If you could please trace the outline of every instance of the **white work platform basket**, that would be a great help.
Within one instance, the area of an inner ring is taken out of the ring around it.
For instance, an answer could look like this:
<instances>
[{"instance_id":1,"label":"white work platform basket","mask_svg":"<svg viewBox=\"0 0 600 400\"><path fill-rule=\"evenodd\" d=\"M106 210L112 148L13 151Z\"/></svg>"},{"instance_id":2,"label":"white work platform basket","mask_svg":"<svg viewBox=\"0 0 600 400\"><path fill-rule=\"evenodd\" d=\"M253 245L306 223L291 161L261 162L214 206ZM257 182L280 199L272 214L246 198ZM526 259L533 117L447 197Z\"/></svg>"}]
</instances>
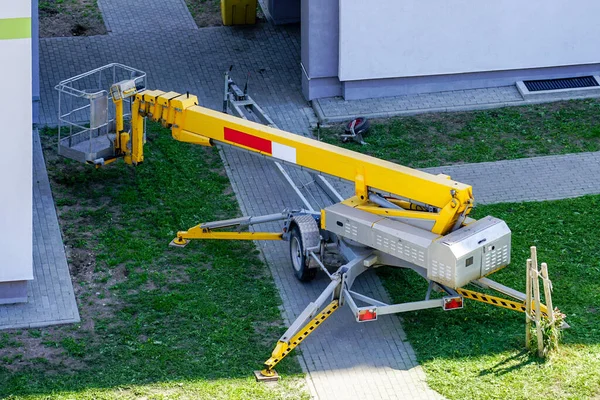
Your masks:
<instances>
[{"instance_id":1,"label":"white work platform basket","mask_svg":"<svg viewBox=\"0 0 600 400\"><path fill-rule=\"evenodd\" d=\"M116 132L115 115L115 107L110 92L110 88L113 84L127 80L134 80L138 93L146 88L146 72L117 63L113 63L62 81L55 88L59 93L59 105L58 109L59 125L59 131L58 153L63 156L83 163L93 163L101 159L109 159L115 157L114 140ZM124 130L128 131L130 127L132 97L123 100L124 104Z\"/></svg>"}]
</instances>

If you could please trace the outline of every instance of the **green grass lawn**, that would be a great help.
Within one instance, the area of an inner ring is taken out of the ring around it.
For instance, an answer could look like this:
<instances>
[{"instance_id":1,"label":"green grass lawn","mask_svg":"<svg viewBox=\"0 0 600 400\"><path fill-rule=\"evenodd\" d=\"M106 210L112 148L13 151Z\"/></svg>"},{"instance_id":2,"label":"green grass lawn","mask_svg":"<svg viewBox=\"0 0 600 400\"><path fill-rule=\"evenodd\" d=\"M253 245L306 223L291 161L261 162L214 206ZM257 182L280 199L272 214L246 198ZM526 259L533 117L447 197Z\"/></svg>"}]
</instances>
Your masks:
<instances>
[{"instance_id":1,"label":"green grass lawn","mask_svg":"<svg viewBox=\"0 0 600 400\"><path fill-rule=\"evenodd\" d=\"M145 163L135 169L118 162L99 170L56 157L56 130L43 130L42 137L52 187L67 249L73 281L82 319L80 325L13 331L0 333L0 398L154 398L250 399L306 398L300 367L293 357L284 360L278 369L284 379L273 386L254 382L252 371L261 367L284 329L278 308L280 300L270 274L251 242L208 241L193 242L184 249L167 247L177 230L185 229L200 222L237 216L239 210L216 150L175 142L166 129L149 123Z\"/></svg>"},{"instance_id":2,"label":"green grass lawn","mask_svg":"<svg viewBox=\"0 0 600 400\"><path fill-rule=\"evenodd\" d=\"M427 310L402 314L408 339L415 349L418 360L424 367L431 387L450 399L581 399L600 398L600 246L598 222L600 218L600 196L587 196L581 198L547 202L477 206L474 211L475 218L493 215L506 221L513 232L512 262L510 266L491 276L491 278L523 292L525 288L525 262L529 254L529 246L537 245L539 261L548 263L550 276L554 286L553 301L567 316L571 329L565 331L560 351L545 362L524 351L524 314L466 300L465 309L458 311ZM426 289L425 281L411 272L387 269L380 272L387 289L395 301L417 300L406 293L424 293Z\"/></svg>"},{"instance_id":3,"label":"green grass lawn","mask_svg":"<svg viewBox=\"0 0 600 400\"><path fill-rule=\"evenodd\" d=\"M364 138L368 145L364 146L353 142L342 144L338 136L343 130L341 125L321 130L321 139L327 142L411 167L420 168L460 163L470 163L556 154L561 154L600 150L600 99L590 99L520 107L511 107L486 111L426 114L415 116L372 121L371 132Z\"/></svg>"}]
</instances>

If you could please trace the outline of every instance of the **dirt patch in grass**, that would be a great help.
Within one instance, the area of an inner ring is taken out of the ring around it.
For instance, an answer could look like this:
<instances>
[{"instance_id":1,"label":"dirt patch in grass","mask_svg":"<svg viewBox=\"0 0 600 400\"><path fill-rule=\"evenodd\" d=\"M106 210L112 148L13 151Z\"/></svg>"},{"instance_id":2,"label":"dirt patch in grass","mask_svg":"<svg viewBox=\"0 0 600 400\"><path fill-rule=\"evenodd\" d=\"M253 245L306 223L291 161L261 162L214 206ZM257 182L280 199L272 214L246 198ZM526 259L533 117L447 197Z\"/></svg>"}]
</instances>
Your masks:
<instances>
[{"instance_id":1,"label":"dirt patch in grass","mask_svg":"<svg viewBox=\"0 0 600 400\"><path fill-rule=\"evenodd\" d=\"M84 281L88 281L92 279L94 269L96 264L95 255L90 251L86 249L68 248L67 256L70 261L71 272L72 276L76 277Z\"/></svg>"},{"instance_id":2,"label":"dirt patch in grass","mask_svg":"<svg viewBox=\"0 0 600 400\"><path fill-rule=\"evenodd\" d=\"M186 0L186 3L190 12L199 28L203 27L218 26L222 26L222 21L220 5L220 0Z\"/></svg>"},{"instance_id":3,"label":"dirt patch in grass","mask_svg":"<svg viewBox=\"0 0 600 400\"><path fill-rule=\"evenodd\" d=\"M92 36L106 34L107 32L96 0L44 0L39 2L39 37L46 37Z\"/></svg>"},{"instance_id":4,"label":"dirt patch in grass","mask_svg":"<svg viewBox=\"0 0 600 400\"><path fill-rule=\"evenodd\" d=\"M0 350L0 358L2 366L11 371L18 371L29 367L42 366L46 368L50 368L60 365L68 366L72 371L81 368L82 364L80 360L66 358L64 349L55 342L47 340L52 336L52 329L47 329L42 337L41 331L37 330L10 332L13 338L19 341L19 347L7 347ZM31 332L36 332L35 337L31 336Z\"/></svg>"}]
</instances>

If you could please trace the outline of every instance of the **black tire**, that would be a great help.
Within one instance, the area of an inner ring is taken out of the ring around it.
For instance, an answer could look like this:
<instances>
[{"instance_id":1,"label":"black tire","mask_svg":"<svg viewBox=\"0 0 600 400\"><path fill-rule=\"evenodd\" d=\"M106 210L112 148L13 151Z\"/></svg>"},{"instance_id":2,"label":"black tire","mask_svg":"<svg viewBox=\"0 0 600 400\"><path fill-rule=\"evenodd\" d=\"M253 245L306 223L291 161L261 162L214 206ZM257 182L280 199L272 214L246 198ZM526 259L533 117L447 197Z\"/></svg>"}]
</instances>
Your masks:
<instances>
[{"instance_id":1,"label":"black tire","mask_svg":"<svg viewBox=\"0 0 600 400\"><path fill-rule=\"evenodd\" d=\"M360 135L365 136L366 132L368 131L370 127L370 123L368 119L363 117L359 117L349 122L345 127L345 133L348 134L352 134L352 130L351 128L353 123L356 121L355 125L354 126L354 130L357 135Z\"/></svg>"},{"instance_id":2,"label":"black tire","mask_svg":"<svg viewBox=\"0 0 600 400\"><path fill-rule=\"evenodd\" d=\"M297 279L303 282L308 282L314 279L318 269L308 267L308 261L305 254L300 230L297 225L294 225L290 233L290 259L294 273Z\"/></svg>"}]
</instances>

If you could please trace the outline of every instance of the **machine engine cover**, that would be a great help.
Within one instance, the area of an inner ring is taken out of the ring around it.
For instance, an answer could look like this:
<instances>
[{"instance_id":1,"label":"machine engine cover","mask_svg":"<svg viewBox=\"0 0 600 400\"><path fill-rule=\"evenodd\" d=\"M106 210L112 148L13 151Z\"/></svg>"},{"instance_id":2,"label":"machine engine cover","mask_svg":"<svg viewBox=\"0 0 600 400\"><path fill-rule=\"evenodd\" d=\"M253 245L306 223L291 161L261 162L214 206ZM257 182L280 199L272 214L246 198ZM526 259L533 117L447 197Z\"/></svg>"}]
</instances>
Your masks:
<instances>
[{"instance_id":1,"label":"machine engine cover","mask_svg":"<svg viewBox=\"0 0 600 400\"><path fill-rule=\"evenodd\" d=\"M394 219L377 215L341 204L336 204L325 208L325 229L337 235L380 251L401 261L393 264L398 266L407 263L416 268L426 269L427 278L451 288L459 288L474 280L481 278L509 264L511 248L511 232L504 221L489 216L469 224L445 236L440 236L431 232Z\"/></svg>"},{"instance_id":2,"label":"machine engine cover","mask_svg":"<svg viewBox=\"0 0 600 400\"><path fill-rule=\"evenodd\" d=\"M462 287L471 281L487 275L509 264L511 251L511 232L505 221L489 216L461 228L445 236L433 241L429 249L429 254L427 277L432 280L454 288Z\"/></svg>"}]
</instances>

